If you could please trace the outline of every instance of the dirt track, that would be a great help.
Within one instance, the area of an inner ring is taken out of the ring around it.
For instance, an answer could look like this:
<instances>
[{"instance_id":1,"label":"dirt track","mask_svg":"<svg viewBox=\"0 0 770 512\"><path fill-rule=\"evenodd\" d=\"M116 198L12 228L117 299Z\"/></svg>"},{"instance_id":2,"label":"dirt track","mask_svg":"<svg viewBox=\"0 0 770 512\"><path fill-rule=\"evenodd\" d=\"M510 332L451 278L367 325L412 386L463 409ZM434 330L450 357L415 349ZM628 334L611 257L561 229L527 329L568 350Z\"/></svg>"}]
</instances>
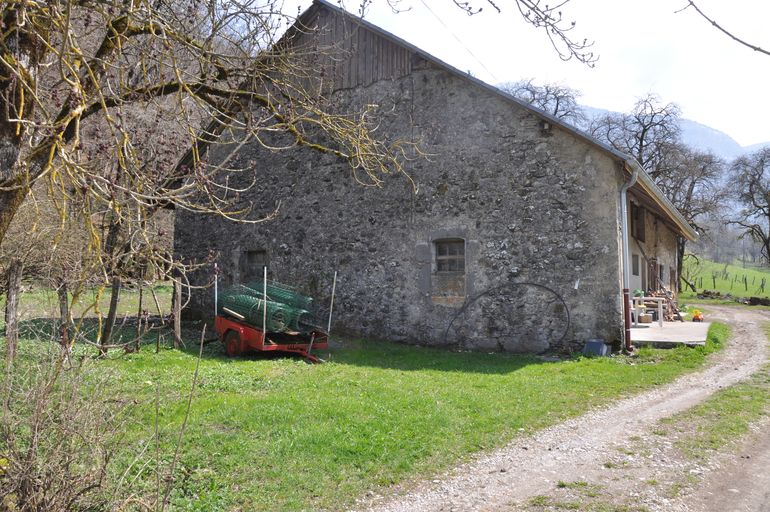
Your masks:
<instances>
[{"instance_id":1,"label":"dirt track","mask_svg":"<svg viewBox=\"0 0 770 512\"><path fill-rule=\"evenodd\" d=\"M663 490L667 481L677 474L705 475L705 481L728 482L728 474L720 476L721 469L696 467L676 456L671 439L658 439L650 431L659 420L694 406L716 391L746 378L760 368L767 359L767 342L761 327L770 317L767 312L733 308L709 306L712 319L725 321L733 325L733 335L727 347L712 360L712 364L703 371L685 376L672 383L544 430L530 437L518 439L503 448L460 466L433 480L416 484L407 492L388 497L373 497L359 504L359 510L398 511L426 511L515 510L530 508L532 496L548 496L558 492L556 483L579 480L599 483L612 502L638 505L650 510L765 510L767 498L763 493L749 496L759 482L754 474L761 470L767 483L762 489L770 489L770 471L766 470L770 456L770 435L761 433L755 442L764 447L764 455L757 454L751 465L737 463L730 474L744 487L727 485L719 496L706 494L698 488L689 498L667 495ZM746 497L749 508L735 508L739 497ZM723 499L724 508L712 508L717 498ZM729 468L732 461L727 460L721 468ZM642 445L645 456L638 455Z\"/></svg>"},{"instance_id":2,"label":"dirt track","mask_svg":"<svg viewBox=\"0 0 770 512\"><path fill-rule=\"evenodd\" d=\"M720 461L719 467L709 474L693 493L679 500L681 509L693 512L721 511L726 512L770 512L770 424L766 421L754 435L749 437L737 453Z\"/></svg>"}]
</instances>

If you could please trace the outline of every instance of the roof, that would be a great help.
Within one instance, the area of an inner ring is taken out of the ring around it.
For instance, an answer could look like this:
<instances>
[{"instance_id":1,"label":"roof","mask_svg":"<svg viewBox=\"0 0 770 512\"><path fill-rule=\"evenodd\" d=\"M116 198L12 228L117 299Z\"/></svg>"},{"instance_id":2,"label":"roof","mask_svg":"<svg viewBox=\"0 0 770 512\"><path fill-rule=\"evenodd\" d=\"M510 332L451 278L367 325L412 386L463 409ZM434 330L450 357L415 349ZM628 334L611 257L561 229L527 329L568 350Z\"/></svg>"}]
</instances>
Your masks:
<instances>
[{"instance_id":1,"label":"roof","mask_svg":"<svg viewBox=\"0 0 770 512\"><path fill-rule=\"evenodd\" d=\"M469 74L458 69L391 33L325 0L314 0L313 5L300 15L295 25L309 27L308 21L314 17L319 7L323 7L343 16L388 40L407 49L446 71L506 100L515 104L519 107L529 111L540 118L607 153L624 164L624 170L630 176L634 170L638 171L638 186L656 205L661 212L666 215L681 235L690 241L697 240L698 234L660 189L641 165L632 157L623 153L579 129L548 113Z\"/></svg>"}]
</instances>

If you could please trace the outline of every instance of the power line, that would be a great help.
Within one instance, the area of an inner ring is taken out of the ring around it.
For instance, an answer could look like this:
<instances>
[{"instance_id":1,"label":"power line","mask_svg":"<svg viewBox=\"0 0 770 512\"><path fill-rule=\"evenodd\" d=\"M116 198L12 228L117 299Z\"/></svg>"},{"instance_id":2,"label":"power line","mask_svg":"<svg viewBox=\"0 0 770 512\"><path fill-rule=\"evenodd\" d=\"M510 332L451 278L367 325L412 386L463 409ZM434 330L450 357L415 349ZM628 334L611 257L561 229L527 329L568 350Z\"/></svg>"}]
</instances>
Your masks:
<instances>
[{"instance_id":1,"label":"power line","mask_svg":"<svg viewBox=\"0 0 770 512\"><path fill-rule=\"evenodd\" d=\"M423 5L436 19L446 30L467 52L471 56L492 78L496 83L499 82L498 78L487 67L463 42L451 29L428 5L424 0L420 0Z\"/></svg>"}]
</instances>

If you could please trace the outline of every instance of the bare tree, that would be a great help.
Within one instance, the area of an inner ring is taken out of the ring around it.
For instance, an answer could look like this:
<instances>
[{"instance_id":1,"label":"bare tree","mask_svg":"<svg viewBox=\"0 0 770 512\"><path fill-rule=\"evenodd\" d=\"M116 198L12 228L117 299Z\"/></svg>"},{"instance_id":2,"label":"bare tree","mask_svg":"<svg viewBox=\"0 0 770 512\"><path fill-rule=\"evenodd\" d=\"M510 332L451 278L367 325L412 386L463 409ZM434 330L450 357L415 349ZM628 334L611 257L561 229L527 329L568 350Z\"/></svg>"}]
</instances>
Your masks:
<instances>
[{"instance_id":1,"label":"bare tree","mask_svg":"<svg viewBox=\"0 0 770 512\"><path fill-rule=\"evenodd\" d=\"M269 146L276 151L302 146L335 155L349 162L360 182L377 187L385 173L403 173L402 163L411 144L404 141L384 141L372 135L377 122L370 106L360 112L330 113L313 74L290 44L276 43L276 30L290 21L259 0L146 2L142 0L54 0L45 2L13 0L0 5L0 244L4 241L12 222L26 200L44 191L60 218L61 234L74 222L87 235L78 254L84 257L72 301L78 300L86 283L98 281L97 297L108 282L113 284L113 300L102 335L108 342L114 323L120 282L143 266L165 273L173 263L171 253L155 243L148 227L159 208L172 207L211 213L246 222L260 222L265 218L237 200L250 185L232 187L228 176L253 174L239 183L254 183L252 163L236 168L229 162L209 166L204 149L216 143L230 144L234 152L239 145L255 139L266 145L276 134L284 136L282 147ZM190 147L194 149L184 165L177 165L180 156Z\"/></svg>"},{"instance_id":2,"label":"bare tree","mask_svg":"<svg viewBox=\"0 0 770 512\"><path fill-rule=\"evenodd\" d=\"M684 257L686 263L679 275L680 280L683 281L692 292L697 292L697 279L700 275L702 271L701 259L693 253L687 253Z\"/></svg>"},{"instance_id":3,"label":"bare tree","mask_svg":"<svg viewBox=\"0 0 770 512\"><path fill-rule=\"evenodd\" d=\"M711 153L698 151L688 147L681 141L679 124L680 116L679 108L673 104L663 104L659 97L652 93L638 100L630 114L609 114L592 121L589 131L596 137L605 141L617 149L635 158L647 171L665 195L691 225L702 232L705 228L704 220L717 214L722 206L724 197L724 189L719 185L726 168L725 162ZM678 258L677 272L681 276L686 252L687 240L680 237L677 242Z\"/></svg>"},{"instance_id":4,"label":"bare tree","mask_svg":"<svg viewBox=\"0 0 770 512\"><path fill-rule=\"evenodd\" d=\"M761 245L761 254L765 262L770 262L770 148L764 148L750 155L740 157L734 161L731 167L731 182L734 188L734 195L740 209L736 217L730 222L740 227L744 235Z\"/></svg>"},{"instance_id":5,"label":"bare tree","mask_svg":"<svg viewBox=\"0 0 770 512\"><path fill-rule=\"evenodd\" d=\"M34 182L45 177L52 179L66 175L74 188L92 192L103 202L122 185L111 183L102 173L90 168L81 150L96 136L100 153L109 154L119 163L121 173L138 176L145 164L134 153L137 130L120 118L132 104L180 123L189 147L202 139L210 143L214 134L198 135L199 119L216 119L221 127L236 127L241 137L261 140L260 133L281 132L292 136L294 145L304 145L342 157L364 173L372 184L380 184L379 173L401 170L398 157L401 149L393 140L388 145L370 135L375 124L370 112L362 112L358 117L329 115L317 93L300 86L312 71L293 65L286 45L276 45L277 30L292 21L276 12L272 5L253 0L235 2L192 0L153 3L137 0L23 2L5 1L0 11L3 26L0 65L0 240ZM223 191L211 189L212 169L202 170L198 160L191 166L167 173L162 195L155 191L132 196L138 202L171 202L187 208L229 214ZM574 23L563 20L561 8L567 1L552 5L536 0L515 0L516 7L527 22L544 30L562 58L593 62L590 43L571 39ZM479 11L463 1L456 4L469 12ZM310 133L323 134L328 142L322 143Z\"/></svg>"},{"instance_id":6,"label":"bare tree","mask_svg":"<svg viewBox=\"0 0 770 512\"><path fill-rule=\"evenodd\" d=\"M673 147L679 143L680 135L680 108L672 103L664 104L657 95L651 93L638 99L632 111L627 114L610 113L594 120L589 127L589 133L595 137L608 143L613 147L635 158L648 172L656 180L670 171L669 155Z\"/></svg>"},{"instance_id":7,"label":"bare tree","mask_svg":"<svg viewBox=\"0 0 770 512\"><path fill-rule=\"evenodd\" d=\"M732 210L723 215L711 216L698 222L704 227L704 233L694 245L693 251L707 259L719 263L729 264L740 258L744 265L748 263L759 263L762 259L762 246L747 236L744 236L744 232L734 224L729 223L729 218L733 214ZM730 195L725 190L725 194L729 200Z\"/></svg>"},{"instance_id":8,"label":"bare tree","mask_svg":"<svg viewBox=\"0 0 770 512\"><path fill-rule=\"evenodd\" d=\"M200 120L217 119L220 128L234 127L239 138L261 140L261 134L279 132L291 136L293 145L304 145L343 157L372 184L380 183L379 174L401 171L399 142L379 141L371 135L372 120L369 112L346 116L329 114L317 92L302 87L309 71L296 67L288 45L275 45L275 31L284 20L267 4L253 0L234 2L173 2L56 0L49 2L5 2L0 10L3 26L0 60L0 241L33 184L46 177L67 196L79 196L90 213L99 209L112 209L119 194L140 205L172 203L180 207L238 217L249 213L230 209L233 192L212 184L224 168L208 166L198 157L186 168L149 166L137 148L143 127L124 118L130 106L176 122L189 147L204 138L209 144L214 137L199 134ZM111 180L101 164L88 159L89 150L111 157L125 181Z\"/></svg>"},{"instance_id":9,"label":"bare tree","mask_svg":"<svg viewBox=\"0 0 770 512\"><path fill-rule=\"evenodd\" d=\"M497 86L502 90L552 115L557 118L576 126L581 126L586 123L587 118L581 106L576 101L581 95L579 91L560 84L549 84L537 85L532 78L524 80L505 83Z\"/></svg>"},{"instance_id":10,"label":"bare tree","mask_svg":"<svg viewBox=\"0 0 770 512\"><path fill-rule=\"evenodd\" d=\"M111 235L100 228L108 218L121 236L115 252L100 253L104 282L110 281L116 262L129 261L124 250L143 250L154 266L168 266L169 254L152 253L153 245L141 231L157 209L168 206L215 214L252 223L264 220L236 201L246 189L232 186L229 176L247 174L251 168L233 168L230 159L219 165L209 165L203 152L212 144L223 142L235 148L253 139L276 151L300 145L335 155L349 162L357 179L367 185L380 186L383 174L403 172L402 162L415 147L407 141L378 139L374 134L377 125L376 105L344 114L331 114L325 93L316 85L324 79L306 65L308 53L324 53L324 47L295 49L290 43L291 30L278 41L277 35L293 20L275 11L273 5L256 0L147 2L143 0L52 0L47 2L11 0L3 3L0 12L3 29L0 36L0 243L5 237L10 224L36 183L43 181L64 216L81 215L92 247L104 247ZM562 57L593 63L589 42L571 38L573 24L562 19L561 4L548 5L536 0L516 0L515 5L526 22L543 29ZM179 155L192 146L191 158L176 166ZM272 143L277 135L285 135L279 148ZM471 12L479 11L460 1L458 6Z\"/></svg>"},{"instance_id":11,"label":"bare tree","mask_svg":"<svg viewBox=\"0 0 770 512\"><path fill-rule=\"evenodd\" d=\"M720 158L709 152L698 151L679 143L670 146L666 156L668 172L658 174L656 182L663 192L688 222L702 234L707 228L706 219L715 217L723 207L725 196L725 190L720 181L726 169L726 163ZM678 275L682 275L683 263L685 259L687 240L679 236L677 243L678 254L677 263Z\"/></svg>"},{"instance_id":12,"label":"bare tree","mask_svg":"<svg viewBox=\"0 0 770 512\"><path fill-rule=\"evenodd\" d=\"M23 269L25 279L52 287L57 291L61 316L59 326L61 336L67 339L72 322L69 301L69 292L80 293L87 284L94 284L93 276L99 273L94 267L93 260L85 249L88 245L89 235L79 217L61 216L55 204L45 196L44 191L37 190L37 194L20 206L19 213L10 225L6 237L0 245L0 273L12 274L15 261L19 264L18 269ZM7 311L5 316L14 317L14 313ZM9 309L10 301L5 305ZM10 290L5 290L10 297Z\"/></svg>"}]
</instances>

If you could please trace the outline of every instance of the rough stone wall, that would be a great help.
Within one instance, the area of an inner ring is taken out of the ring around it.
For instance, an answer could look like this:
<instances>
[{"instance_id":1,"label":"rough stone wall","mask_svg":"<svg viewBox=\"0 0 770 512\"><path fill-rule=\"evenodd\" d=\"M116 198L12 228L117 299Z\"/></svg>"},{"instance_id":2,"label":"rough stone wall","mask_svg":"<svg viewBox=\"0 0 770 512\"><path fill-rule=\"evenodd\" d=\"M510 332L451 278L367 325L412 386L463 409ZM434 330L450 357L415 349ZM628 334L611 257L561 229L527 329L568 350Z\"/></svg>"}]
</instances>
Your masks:
<instances>
[{"instance_id":1,"label":"rough stone wall","mask_svg":"<svg viewBox=\"0 0 770 512\"><path fill-rule=\"evenodd\" d=\"M280 202L277 218L261 224L247 225L178 213L176 229L176 252L187 258L201 258L211 251L218 253L223 284L245 281L259 274L248 262L267 261L270 278L289 283L327 302L334 270L339 270L334 328L363 336L489 351L538 352L550 349L574 349L588 338L618 339L621 334L618 197L622 174L619 164L597 148L556 127L543 131L540 119L527 110L446 71L428 65L399 80L380 81L366 87L336 93L335 102L345 106L376 102L385 116L378 133L418 140L428 157L411 161L406 168L419 189L415 194L403 175L389 178L381 189L358 186L346 164L331 156L301 149L272 154L253 144L239 153L240 164L254 160L257 184L248 196L267 214ZM463 239L465 248L465 273L449 275L437 272L435 240ZM195 290L188 312L210 316L212 292ZM199 272L192 280L201 284L210 278L210 272Z\"/></svg>"}]
</instances>

